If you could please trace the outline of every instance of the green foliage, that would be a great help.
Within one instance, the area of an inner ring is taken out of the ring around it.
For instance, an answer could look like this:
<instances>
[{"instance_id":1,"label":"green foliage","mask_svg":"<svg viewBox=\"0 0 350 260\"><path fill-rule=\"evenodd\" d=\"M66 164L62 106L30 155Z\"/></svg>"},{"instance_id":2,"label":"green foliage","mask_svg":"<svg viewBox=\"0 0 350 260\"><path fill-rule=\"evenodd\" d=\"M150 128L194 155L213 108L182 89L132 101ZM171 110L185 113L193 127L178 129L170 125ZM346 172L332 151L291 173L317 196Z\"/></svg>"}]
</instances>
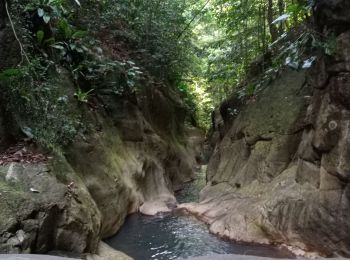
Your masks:
<instances>
[{"instance_id":1,"label":"green foliage","mask_svg":"<svg viewBox=\"0 0 350 260\"><path fill-rule=\"evenodd\" d=\"M41 44L43 42L45 34L44 35L44 31L40 30L36 33L38 43Z\"/></svg>"},{"instance_id":2,"label":"green foliage","mask_svg":"<svg viewBox=\"0 0 350 260\"><path fill-rule=\"evenodd\" d=\"M140 82L146 77L150 80L163 81L175 87L189 71L193 57L191 37L192 29L189 22L193 13L186 13L191 6L194 12L201 5L196 1L161 1L157 0L147 1L136 0L126 1L116 1L106 0L97 2L88 0L81 3L77 0L12 0L10 11L15 20L16 29L25 50L29 55L30 64L22 64L18 67L0 72L0 83L7 110L15 115L22 131L33 138L39 143L47 147L68 144L82 126L80 117L72 107L74 103L73 94L79 103L87 103L92 96L98 93L120 95L126 95L139 90ZM104 53L106 42L102 42L100 38L101 28L108 28L108 32L116 38L115 43L125 44L128 53L122 57L107 57ZM195 113L195 102L189 91L185 90L182 95L184 102L191 113ZM66 70L67 84L73 81L75 88L72 92L53 78L63 78L57 75Z\"/></svg>"},{"instance_id":3,"label":"green foliage","mask_svg":"<svg viewBox=\"0 0 350 260\"><path fill-rule=\"evenodd\" d=\"M78 101L83 103L87 103L89 98L89 97L94 90L92 89L86 92L82 91L79 87L78 90L75 94L74 94Z\"/></svg>"},{"instance_id":4,"label":"green foliage","mask_svg":"<svg viewBox=\"0 0 350 260\"><path fill-rule=\"evenodd\" d=\"M81 122L80 117L74 109L70 107L69 98L63 84L54 79L57 75L53 74L48 80L50 65L43 60L32 60L31 64L22 67L18 69L11 69L3 71L0 75L6 75L6 77L1 77L0 86L2 95L1 99L7 111L13 114L17 123L28 137L32 138L40 144L49 148L58 145L64 145L70 142L81 127Z\"/></svg>"},{"instance_id":5,"label":"green foliage","mask_svg":"<svg viewBox=\"0 0 350 260\"><path fill-rule=\"evenodd\" d=\"M20 70L18 69L8 69L4 70L4 71L0 73L0 78L1 82L3 80L7 80L17 76L20 75Z\"/></svg>"},{"instance_id":6,"label":"green foliage","mask_svg":"<svg viewBox=\"0 0 350 260\"><path fill-rule=\"evenodd\" d=\"M135 42L138 46L138 52L135 58L146 70L159 79L173 83L181 80L182 76L187 73L191 64L192 56L191 28L185 30L191 17L186 16L186 12L190 7L194 5L193 1L180 1L166 0L164 1L156 0L147 1L135 0L129 1L103 1L100 6L101 10L101 18L107 26L122 26L126 28L122 31L117 31L118 36L123 36L125 40Z\"/></svg>"},{"instance_id":7,"label":"green foliage","mask_svg":"<svg viewBox=\"0 0 350 260\"><path fill-rule=\"evenodd\" d=\"M245 92L247 93L245 93L247 97L251 97L255 94L256 86L254 84L250 84L245 88Z\"/></svg>"},{"instance_id":8,"label":"green foliage","mask_svg":"<svg viewBox=\"0 0 350 260\"><path fill-rule=\"evenodd\" d=\"M291 15L290 27L292 27L296 26L301 23L311 15L312 3L312 1L302 0L298 0L300 1L296 1L288 2L286 9L287 13Z\"/></svg>"},{"instance_id":9,"label":"green foliage","mask_svg":"<svg viewBox=\"0 0 350 260\"><path fill-rule=\"evenodd\" d=\"M254 97L270 81L274 79L283 64L298 68L303 67L308 58L308 46L320 48L328 55L335 55L335 40L331 37L320 40L311 33L304 31L295 37L289 37L290 31L299 26L310 16L310 7L307 0L215 0L211 1L205 0L138 0L122 1L102 0L98 1L88 0L81 2L77 0L12 0L11 9L21 40L33 63L21 67L3 71L0 75L0 80L12 85L13 92L6 93L13 98L16 93L28 108L37 111L47 111L47 117L59 118L57 110L64 114L64 105L56 105L59 91L51 78L63 66L75 84L75 96L78 102L87 103L92 96L99 94L128 95L138 91L143 81L162 82L172 86L178 91L189 113L196 116L200 126L206 128L210 123L210 111L234 91L239 91L239 96L243 99ZM43 131L47 125L38 116L36 126L27 125L37 140L40 124ZM54 142L65 139L61 134L41 134L51 141L40 141L44 143ZM78 124L66 122L74 131L63 131L68 138L78 128ZM58 110L48 109L50 104ZM59 123L52 119L53 126ZM276 57L268 57L267 52Z\"/></svg>"},{"instance_id":10,"label":"green foliage","mask_svg":"<svg viewBox=\"0 0 350 260\"><path fill-rule=\"evenodd\" d=\"M196 104L196 98L192 90L191 90L189 85L184 83L185 82L181 82L177 87L181 97L184 102L187 109L190 113L194 115L195 114L197 109Z\"/></svg>"},{"instance_id":11,"label":"green foliage","mask_svg":"<svg viewBox=\"0 0 350 260\"><path fill-rule=\"evenodd\" d=\"M193 78L191 84L182 82L177 86L179 93L180 91L180 96L184 102L187 109L190 113L189 115L196 121L196 126L204 130L208 130L211 125L211 114L214 108L212 103L212 99L210 98L208 93L205 93L203 85L206 84L202 79Z\"/></svg>"},{"instance_id":12,"label":"green foliage","mask_svg":"<svg viewBox=\"0 0 350 260\"><path fill-rule=\"evenodd\" d=\"M66 10L68 6L64 0L52 0L18 1L14 0L11 6L11 13L18 13L15 21L20 27L16 28L27 52L30 56L30 64L21 64L16 68L4 70L0 75L0 84L3 102L8 112L13 114L17 124L27 136L46 147L65 145L72 141L78 130L82 128L80 116L77 111L73 108L74 100L69 100L69 93L70 79L73 75L73 68L86 59L90 58L84 40L86 33L76 29L69 19L71 12ZM64 70L60 65L64 66L71 74L64 72L65 76L59 76ZM75 86L79 89L78 81ZM62 84L60 80L66 80Z\"/></svg>"},{"instance_id":13,"label":"green foliage","mask_svg":"<svg viewBox=\"0 0 350 260\"><path fill-rule=\"evenodd\" d=\"M201 93L204 99L199 98L195 94L196 111L198 121L210 124L210 111L235 92L243 102L247 100L254 101L259 92L278 76L282 67L286 65L297 69L309 67L315 60L312 54L314 38L320 40L305 26L311 14L311 2L306 0L273 0L269 1L253 0L215 0L210 2L204 10L193 29L193 40L196 56L193 68L187 79L194 93ZM324 52L332 54L332 41L321 41ZM208 110L207 114L199 113Z\"/></svg>"},{"instance_id":14,"label":"green foliage","mask_svg":"<svg viewBox=\"0 0 350 260\"><path fill-rule=\"evenodd\" d=\"M334 33L330 33L330 34L322 39L313 38L313 46L322 50L325 55L329 56L333 56L335 55L337 50L337 46L336 37Z\"/></svg>"},{"instance_id":15,"label":"green foliage","mask_svg":"<svg viewBox=\"0 0 350 260\"><path fill-rule=\"evenodd\" d=\"M29 1L29 3L25 6L24 11L32 13L35 16L35 12L39 18L41 18L44 23L47 24L53 19L62 17L66 11L64 7L62 6L65 4L65 0L36 0L34 1Z\"/></svg>"},{"instance_id":16,"label":"green foliage","mask_svg":"<svg viewBox=\"0 0 350 260\"><path fill-rule=\"evenodd\" d=\"M246 98L255 95L266 83L273 79L281 66L285 64L285 60L289 57L290 63L305 58L306 46L310 44L308 36L291 36L291 32L310 17L311 8L307 0L294 1L290 0L272 0L267 1L253 0L249 1L237 0L216 0L211 5L210 12L216 24L215 37L203 46L208 50L207 71L206 75L209 85L207 90L214 97L214 101L216 105L235 91L239 91L239 97ZM245 89L235 87L241 84L245 85ZM270 53L272 58L265 54Z\"/></svg>"}]
</instances>

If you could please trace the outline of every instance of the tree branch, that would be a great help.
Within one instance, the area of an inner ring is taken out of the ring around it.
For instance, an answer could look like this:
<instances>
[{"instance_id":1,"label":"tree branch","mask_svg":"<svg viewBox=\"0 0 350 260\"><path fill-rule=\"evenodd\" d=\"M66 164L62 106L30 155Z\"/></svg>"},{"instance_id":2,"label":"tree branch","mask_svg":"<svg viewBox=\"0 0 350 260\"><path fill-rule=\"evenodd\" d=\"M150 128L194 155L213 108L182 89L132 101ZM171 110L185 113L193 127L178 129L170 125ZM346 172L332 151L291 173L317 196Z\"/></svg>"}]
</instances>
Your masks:
<instances>
[{"instance_id":1,"label":"tree branch","mask_svg":"<svg viewBox=\"0 0 350 260\"><path fill-rule=\"evenodd\" d=\"M21 55L21 62L17 65L19 66L22 62L23 64L23 58L24 56L29 65L30 63L30 61L23 47L23 46L18 37L16 31L14 27L13 20L12 22L11 16L8 9L8 4L6 0L5 1L5 7L7 15L9 19L12 30L15 37L20 47Z\"/></svg>"},{"instance_id":2,"label":"tree branch","mask_svg":"<svg viewBox=\"0 0 350 260\"><path fill-rule=\"evenodd\" d=\"M180 39L184 33L188 30L191 25L195 20L202 12L204 10L211 0L207 0L203 7L200 10L191 20L186 26L183 31L182 30L177 39Z\"/></svg>"}]
</instances>

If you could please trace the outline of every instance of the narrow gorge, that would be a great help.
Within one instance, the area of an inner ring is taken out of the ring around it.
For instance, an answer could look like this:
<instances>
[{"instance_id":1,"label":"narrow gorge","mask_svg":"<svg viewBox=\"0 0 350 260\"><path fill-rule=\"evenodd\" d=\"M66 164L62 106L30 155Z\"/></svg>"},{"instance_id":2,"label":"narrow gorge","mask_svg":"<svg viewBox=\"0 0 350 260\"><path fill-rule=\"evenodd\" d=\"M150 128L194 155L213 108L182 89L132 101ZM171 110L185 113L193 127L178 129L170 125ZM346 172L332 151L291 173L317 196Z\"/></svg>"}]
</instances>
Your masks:
<instances>
[{"instance_id":1,"label":"narrow gorge","mask_svg":"<svg viewBox=\"0 0 350 260\"><path fill-rule=\"evenodd\" d=\"M0 168L0 254L41 254L93 260L114 259L188 259L215 254L250 255L278 258L323 257L350 257L350 3L346 0L287 1L198 1L134 1L40 0L0 0ZM247 24L239 23L247 15ZM249 49L249 42L259 50ZM244 32L253 34L244 39ZM243 26L234 29L230 24ZM250 25L258 31L249 31Z\"/></svg>"}]
</instances>

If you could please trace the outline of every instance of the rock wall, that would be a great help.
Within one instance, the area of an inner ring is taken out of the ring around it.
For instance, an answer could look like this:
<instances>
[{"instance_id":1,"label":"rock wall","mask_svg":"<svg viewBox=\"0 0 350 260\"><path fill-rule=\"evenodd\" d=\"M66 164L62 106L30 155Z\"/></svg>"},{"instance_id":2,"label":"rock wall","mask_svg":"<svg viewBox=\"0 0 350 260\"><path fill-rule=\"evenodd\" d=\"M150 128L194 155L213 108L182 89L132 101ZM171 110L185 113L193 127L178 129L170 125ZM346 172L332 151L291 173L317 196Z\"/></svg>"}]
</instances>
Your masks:
<instances>
[{"instance_id":1,"label":"rock wall","mask_svg":"<svg viewBox=\"0 0 350 260\"><path fill-rule=\"evenodd\" d=\"M177 204L173 192L181 183L191 180L195 164L195 151L187 145L187 137L178 125L178 132L171 132L161 126L153 126L145 117L146 112L152 119L151 104L159 116L163 117L174 124L183 124L184 117L175 113L174 107L181 107L181 103L176 103L166 98L161 89L148 88L144 91L154 91L155 95L165 103L155 102L120 99L111 96L99 97L102 104L97 108L91 109L85 106L85 123L89 125L88 131L78 136L75 142L63 151L54 153L47 163L34 164L20 163L12 163L0 166L0 202L2 209L0 216L0 253L44 253L54 250L58 250L79 253L96 252L100 239L106 238L116 233L123 223L127 215L140 209L141 213L153 215L161 211L169 211ZM199 139L190 146L200 145ZM67 84L67 80L62 80L63 84Z\"/></svg>"},{"instance_id":2,"label":"rock wall","mask_svg":"<svg viewBox=\"0 0 350 260\"><path fill-rule=\"evenodd\" d=\"M350 257L350 134L350 83L350 58L349 3L345 1L316 1L315 12L316 23L322 33L335 32L337 50L334 56L320 55L318 61L308 73L287 71L261 94L257 101L243 107L220 142L218 143L208 167L208 186L202 191L200 204L187 204L181 205L208 223L212 232L236 240L264 243L283 243L297 247L307 251L314 251L326 255L339 254Z\"/></svg>"},{"instance_id":3,"label":"rock wall","mask_svg":"<svg viewBox=\"0 0 350 260\"><path fill-rule=\"evenodd\" d=\"M101 92L96 94L89 104L78 103L74 96L75 88L69 75L61 67L55 81L66 97L69 107L67 113L82 115L85 130L80 132L73 143L63 149L51 151L47 161L36 163L21 161L9 163L0 162L0 253L46 253L52 251L62 251L80 255L86 253L101 253L101 239L111 236L118 231L128 214L139 210L143 213L152 215L162 211L169 211L177 205L173 192L184 182L191 180L202 141L201 135L197 130L185 128L186 111L181 101L169 86L144 82L143 90L137 94L118 96ZM0 15L0 70L15 67L20 62L19 47L5 16ZM0 104L0 153L21 139L19 123L21 119L5 110L4 103L9 102L2 97ZM118 75L108 75L105 80L107 85L117 81ZM26 146L16 154L20 158L22 153L34 148ZM4 1L0 2L0 14L4 14Z\"/></svg>"},{"instance_id":4,"label":"rock wall","mask_svg":"<svg viewBox=\"0 0 350 260\"><path fill-rule=\"evenodd\" d=\"M173 191L183 183L193 178L193 170L196 165L196 153L201 142L201 137L187 134L193 131L184 127L186 112L181 102L169 87L146 85L143 91L136 96L119 96L97 94L89 104L79 104L74 97L74 86L67 73L63 69L56 83L66 93L69 106L67 113L82 114L86 130L80 132L73 143L62 150L52 151L47 162L35 163L17 162L1 164L0 171L0 253L46 253L52 251L62 251L80 254L97 252L101 239L111 236L118 231L128 214L139 210L143 213L152 215L162 211L169 211L177 205ZM18 119L13 120L12 116L4 111L0 118L0 135L0 148L6 148L10 136L15 140L21 138L16 136L15 124ZM18 150L19 158L24 150ZM23 147L27 150L33 147Z\"/></svg>"}]
</instances>

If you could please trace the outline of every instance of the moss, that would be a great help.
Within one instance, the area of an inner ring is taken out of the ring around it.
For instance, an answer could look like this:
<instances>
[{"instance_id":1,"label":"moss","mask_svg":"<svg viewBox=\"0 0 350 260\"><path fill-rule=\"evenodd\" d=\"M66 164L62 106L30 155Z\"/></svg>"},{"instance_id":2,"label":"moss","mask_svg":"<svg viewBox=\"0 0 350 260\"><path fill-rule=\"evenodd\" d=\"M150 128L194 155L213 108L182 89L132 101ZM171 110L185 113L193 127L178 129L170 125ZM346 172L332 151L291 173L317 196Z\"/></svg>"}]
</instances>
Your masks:
<instances>
[{"instance_id":1,"label":"moss","mask_svg":"<svg viewBox=\"0 0 350 260\"><path fill-rule=\"evenodd\" d=\"M0 216L0 230L2 231L7 230L13 226L17 222L16 217L18 210L19 206L25 201L25 195L19 186L11 185L11 186L4 182L0 180L0 209L1 207Z\"/></svg>"},{"instance_id":2,"label":"moss","mask_svg":"<svg viewBox=\"0 0 350 260\"><path fill-rule=\"evenodd\" d=\"M17 76L8 80L6 84L1 84L2 95L1 99L5 107L7 113L12 115L14 128L19 132L15 135L20 135L24 133L45 147L50 148L57 145L64 145L72 141L81 125L81 113L77 106L77 102L74 98L74 85L70 79L67 71L61 69L57 72L46 75L37 76L43 68L40 60L34 60L33 64L20 68Z\"/></svg>"},{"instance_id":3,"label":"moss","mask_svg":"<svg viewBox=\"0 0 350 260\"><path fill-rule=\"evenodd\" d=\"M256 143L254 147L254 153L256 153L258 155L266 155L269 151L271 146L271 142L265 141L260 141Z\"/></svg>"},{"instance_id":4,"label":"moss","mask_svg":"<svg viewBox=\"0 0 350 260\"><path fill-rule=\"evenodd\" d=\"M244 120L240 120L243 124L247 126L247 132L253 135L260 135L274 132L277 134L289 134L294 130L290 129L291 123L297 120L305 102L303 93L296 95L295 93L302 89L305 79L305 72L288 71L283 74L283 78L278 79L270 85L256 102L249 105L243 110L240 116Z\"/></svg>"}]
</instances>

